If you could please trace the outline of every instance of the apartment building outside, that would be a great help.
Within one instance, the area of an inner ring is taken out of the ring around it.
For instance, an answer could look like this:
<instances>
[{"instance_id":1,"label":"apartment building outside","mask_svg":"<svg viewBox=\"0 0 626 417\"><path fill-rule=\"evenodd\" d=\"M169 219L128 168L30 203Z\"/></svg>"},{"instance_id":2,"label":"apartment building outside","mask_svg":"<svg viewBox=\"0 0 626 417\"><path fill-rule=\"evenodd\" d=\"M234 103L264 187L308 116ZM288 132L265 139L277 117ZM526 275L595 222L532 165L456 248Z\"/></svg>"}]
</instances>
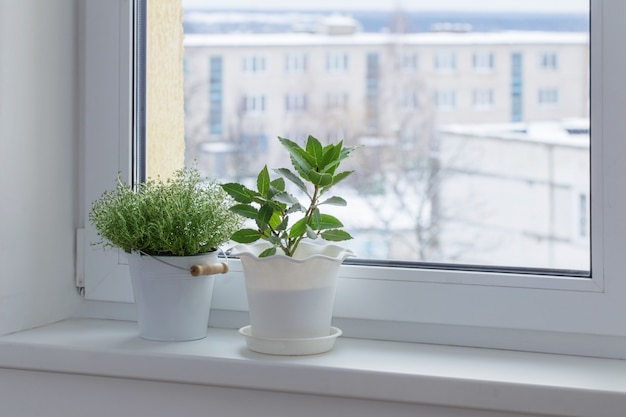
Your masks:
<instances>
[{"instance_id":1,"label":"apartment building outside","mask_svg":"<svg viewBox=\"0 0 626 417\"><path fill-rule=\"evenodd\" d=\"M251 179L265 163L273 167L287 165L276 135L298 140L312 134L322 140L344 139L348 145L365 145L353 162L359 167L352 181L360 212L351 217L353 229L361 236L358 251L368 257L445 261L438 215L441 211L441 173L447 171L440 156L442 128L448 125L473 125L552 121L589 117L589 49L587 33L537 32L500 32L478 33L455 29L426 33L361 33L342 20L318 27L315 32L264 34L209 34L187 35L185 41L186 150L188 163L194 158L205 173L218 178ZM397 209L384 209L383 204Z\"/></svg>"}]
</instances>

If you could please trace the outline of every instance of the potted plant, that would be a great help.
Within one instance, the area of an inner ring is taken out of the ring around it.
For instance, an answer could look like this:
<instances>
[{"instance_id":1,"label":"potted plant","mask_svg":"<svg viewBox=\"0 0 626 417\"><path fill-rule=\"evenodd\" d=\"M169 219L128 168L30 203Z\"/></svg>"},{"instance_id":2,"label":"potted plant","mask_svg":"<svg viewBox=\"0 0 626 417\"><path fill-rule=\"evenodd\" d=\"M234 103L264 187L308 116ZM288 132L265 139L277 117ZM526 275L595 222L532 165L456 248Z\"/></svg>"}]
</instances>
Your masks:
<instances>
[{"instance_id":1,"label":"potted plant","mask_svg":"<svg viewBox=\"0 0 626 417\"><path fill-rule=\"evenodd\" d=\"M101 239L98 243L108 248L115 247L127 252L138 318L139 336L147 340L178 341L206 338L213 286L213 278L210 274L227 272L227 264L218 263L217 248L228 240L231 234L241 226L242 218L228 208L233 201L216 182L202 180L196 168L185 168L175 172L172 177L164 181L160 179L139 183L135 188L122 182L118 176L116 188L105 192L91 207L89 218Z\"/></svg>"},{"instance_id":2,"label":"potted plant","mask_svg":"<svg viewBox=\"0 0 626 417\"><path fill-rule=\"evenodd\" d=\"M353 171L338 171L340 164L356 148L343 146L343 141L324 146L314 136L309 136L304 147L288 139L279 137L279 141L288 152L294 169L282 168L274 170L281 176L272 180L266 165L257 176L256 191L238 183L229 183L221 185L238 203L230 207L232 211L255 222L255 228L242 228L232 235L231 239L241 244L231 248L231 254L239 256L243 265L251 324L241 329L251 350L273 354L312 354L330 350L341 331L331 325L338 270L344 259L354 255L351 251L330 243L318 244L312 241L319 240L330 242L341 241L353 238L343 228L342 222L333 215L321 213L324 205L346 206L346 201L338 196L328 196L328 192L338 183L350 175ZM305 196L304 203L287 190L286 179Z\"/></svg>"}]
</instances>

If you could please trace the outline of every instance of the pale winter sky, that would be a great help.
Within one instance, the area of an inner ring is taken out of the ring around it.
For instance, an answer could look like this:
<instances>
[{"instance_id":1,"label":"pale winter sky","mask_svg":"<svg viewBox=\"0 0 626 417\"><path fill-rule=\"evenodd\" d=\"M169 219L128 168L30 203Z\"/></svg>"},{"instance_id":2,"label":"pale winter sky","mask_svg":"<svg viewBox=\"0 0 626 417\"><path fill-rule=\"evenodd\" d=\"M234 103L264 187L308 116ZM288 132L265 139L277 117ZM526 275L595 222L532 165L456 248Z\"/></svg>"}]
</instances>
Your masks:
<instances>
[{"instance_id":1,"label":"pale winter sky","mask_svg":"<svg viewBox=\"0 0 626 417\"><path fill-rule=\"evenodd\" d=\"M183 0L184 7L204 7L216 9L280 10L393 10L400 7L406 10L461 11L516 11L539 12L587 12L589 7L589 0L225 0Z\"/></svg>"}]
</instances>

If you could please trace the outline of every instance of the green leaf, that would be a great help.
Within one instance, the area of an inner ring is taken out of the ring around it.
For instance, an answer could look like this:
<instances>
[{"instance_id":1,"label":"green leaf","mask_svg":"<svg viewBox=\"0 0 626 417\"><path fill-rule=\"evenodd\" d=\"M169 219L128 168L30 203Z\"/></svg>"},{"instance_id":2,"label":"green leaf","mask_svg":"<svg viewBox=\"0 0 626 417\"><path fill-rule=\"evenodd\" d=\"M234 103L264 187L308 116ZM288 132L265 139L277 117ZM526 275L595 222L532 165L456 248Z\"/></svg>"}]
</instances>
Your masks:
<instances>
[{"instance_id":1,"label":"green leaf","mask_svg":"<svg viewBox=\"0 0 626 417\"><path fill-rule=\"evenodd\" d=\"M282 231L286 230L289 222L289 217L287 216L286 215L283 219L275 228L276 231Z\"/></svg>"},{"instance_id":2,"label":"green leaf","mask_svg":"<svg viewBox=\"0 0 626 417\"><path fill-rule=\"evenodd\" d=\"M305 180L308 180L308 172L315 167L316 163L312 155L310 155L296 143L288 139L279 137L280 142L289 152L291 161L294 167Z\"/></svg>"},{"instance_id":3,"label":"green leaf","mask_svg":"<svg viewBox=\"0 0 626 417\"><path fill-rule=\"evenodd\" d=\"M247 204L240 204L230 207L230 210L244 217L252 219L257 219L258 215L258 210L252 206Z\"/></svg>"},{"instance_id":4,"label":"green leaf","mask_svg":"<svg viewBox=\"0 0 626 417\"><path fill-rule=\"evenodd\" d=\"M281 192L277 194L273 197L273 199L278 201L284 203L288 205L293 205L299 203L299 201L292 195L286 192Z\"/></svg>"},{"instance_id":5,"label":"green leaf","mask_svg":"<svg viewBox=\"0 0 626 417\"><path fill-rule=\"evenodd\" d=\"M343 223L338 219L335 217L331 215L325 214L321 214L320 217L320 223L318 229L319 230L332 229L334 228L343 227Z\"/></svg>"},{"instance_id":6,"label":"green leaf","mask_svg":"<svg viewBox=\"0 0 626 417\"><path fill-rule=\"evenodd\" d=\"M274 170L281 175L282 175L293 183L301 190L308 195L309 195L307 188L305 184L300 177L299 177L294 173L290 170L286 168L282 168Z\"/></svg>"},{"instance_id":7,"label":"green leaf","mask_svg":"<svg viewBox=\"0 0 626 417\"><path fill-rule=\"evenodd\" d=\"M338 159L342 160L348 157L357 147L345 147L341 149L340 158Z\"/></svg>"},{"instance_id":8,"label":"green leaf","mask_svg":"<svg viewBox=\"0 0 626 417\"><path fill-rule=\"evenodd\" d=\"M339 173L334 176L333 177L332 185L334 186L335 185L339 182L343 180L355 171L344 171Z\"/></svg>"},{"instance_id":9,"label":"green leaf","mask_svg":"<svg viewBox=\"0 0 626 417\"><path fill-rule=\"evenodd\" d=\"M321 233L321 237L326 240L329 241L342 241L352 239L352 236L348 233L342 230L333 229L331 230L327 230Z\"/></svg>"},{"instance_id":10,"label":"green leaf","mask_svg":"<svg viewBox=\"0 0 626 417\"><path fill-rule=\"evenodd\" d=\"M271 181L270 185L277 189L279 191L285 191L285 182L283 178L276 178L275 180Z\"/></svg>"},{"instance_id":11,"label":"green leaf","mask_svg":"<svg viewBox=\"0 0 626 417\"><path fill-rule=\"evenodd\" d=\"M333 182L333 177L331 174L327 173L319 173L314 170L310 170L312 171L309 171L309 178L312 183L321 187L324 187L332 184Z\"/></svg>"},{"instance_id":12,"label":"green leaf","mask_svg":"<svg viewBox=\"0 0 626 417\"><path fill-rule=\"evenodd\" d=\"M338 143L340 144L334 145L329 145L324 148L323 157L321 162L320 167L323 172L329 172L330 174L334 174L334 169L338 166L340 159L341 150L342 142Z\"/></svg>"},{"instance_id":13,"label":"green leaf","mask_svg":"<svg viewBox=\"0 0 626 417\"><path fill-rule=\"evenodd\" d=\"M263 196L267 196L270 186L270 178L267 166L266 164L263 169L260 172L257 178L257 189L259 193Z\"/></svg>"},{"instance_id":14,"label":"green leaf","mask_svg":"<svg viewBox=\"0 0 626 417\"><path fill-rule=\"evenodd\" d=\"M286 210L285 214L288 214L298 212L304 212L306 211L305 207L300 204L301 203L297 203L293 205Z\"/></svg>"},{"instance_id":15,"label":"green leaf","mask_svg":"<svg viewBox=\"0 0 626 417\"><path fill-rule=\"evenodd\" d=\"M278 212L274 211L268 223L269 223L270 227L274 230L281 224L281 217Z\"/></svg>"},{"instance_id":16,"label":"green leaf","mask_svg":"<svg viewBox=\"0 0 626 417\"><path fill-rule=\"evenodd\" d=\"M241 229L233 234L231 237L232 240L239 243L251 243L256 241L260 239L261 235L258 230L250 229Z\"/></svg>"},{"instance_id":17,"label":"green leaf","mask_svg":"<svg viewBox=\"0 0 626 417\"><path fill-rule=\"evenodd\" d=\"M309 134L306 145L306 152L314 158L316 165L320 166L323 156L323 148L321 144L318 139Z\"/></svg>"},{"instance_id":18,"label":"green leaf","mask_svg":"<svg viewBox=\"0 0 626 417\"><path fill-rule=\"evenodd\" d=\"M289 238L299 237L304 235L306 232L306 226L307 226L306 222L307 218L303 218L299 220L298 220L291 228L289 232Z\"/></svg>"},{"instance_id":19,"label":"green leaf","mask_svg":"<svg viewBox=\"0 0 626 417\"><path fill-rule=\"evenodd\" d=\"M317 239L318 236L316 232L308 225L306 227L306 234L308 238L313 239Z\"/></svg>"},{"instance_id":20,"label":"green leaf","mask_svg":"<svg viewBox=\"0 0 626 417\"><path fill-rule=\"evenodd\" d=\"M347 204L346 200L342 198L337 196L333 196L325 200L318 204L328 204L338 206L346 206Z\"/></svg>"},{"instance_id":21,"label":"green leaf","mask_svg":"<svg viewBox=\"0 0 626 417\"><path fill-rule=\"evenodd\" d=\"M317 207L313 212L311 218L310 226L314 229L316 230L320 230L321 219L321 215L320 211Z\"/></svg>"},{"instance_id":22,"label":"green leaf","mask_svg":"<svg viewBox=\"0 0 626 417\"><path fill-rule=\"evenodd\" d=\"M246 204L250 203L254 200L255 192L238 183L227 183L220 186L232 197L238 202Z\"/></svg>"},{"instance_id":23,"label":"green leaf","mask_svg":"<svg viewBox=\"0 0 626 417\"><path fill-rule=\"evenodd\" d=\"M262 258L271 256L275 254L276 254L277 250L275 246L271 246L273 247L267 249L263 251L259 254L259 258Z\"/></svg>"},{"instance_id":24,"label":"green leaf","mask_svg":"<svg viewBox=\"0 0 626 417\"><path fill-rule=\"evenodd\" d=\"M260 208L258 214L258 219L263 222L269 224L273 214L274 214L274 209L268 204L263 204Z\"/></svg>"}]
</instances>

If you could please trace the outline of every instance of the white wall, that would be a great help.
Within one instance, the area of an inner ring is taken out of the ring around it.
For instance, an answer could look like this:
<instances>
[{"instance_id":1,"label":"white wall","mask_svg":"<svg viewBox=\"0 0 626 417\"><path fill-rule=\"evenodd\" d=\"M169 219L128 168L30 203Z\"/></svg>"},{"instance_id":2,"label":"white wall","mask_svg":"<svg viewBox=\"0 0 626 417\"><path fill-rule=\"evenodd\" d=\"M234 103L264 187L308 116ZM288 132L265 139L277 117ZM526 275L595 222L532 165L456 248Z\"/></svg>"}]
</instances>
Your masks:
<instances>
[{"instance_id":1,"label":"white wall","mask_svg":"<svg viewBox=\"0 0 626 417\"><path fill-rule=\"evenodd\" d=\"M0 0L0 335L62 319L68 315L77 299L74 287L74 233L78 220L78 58L78 19L77 0L42 1L38 0Z\"/></svg>"}]
</instances>

